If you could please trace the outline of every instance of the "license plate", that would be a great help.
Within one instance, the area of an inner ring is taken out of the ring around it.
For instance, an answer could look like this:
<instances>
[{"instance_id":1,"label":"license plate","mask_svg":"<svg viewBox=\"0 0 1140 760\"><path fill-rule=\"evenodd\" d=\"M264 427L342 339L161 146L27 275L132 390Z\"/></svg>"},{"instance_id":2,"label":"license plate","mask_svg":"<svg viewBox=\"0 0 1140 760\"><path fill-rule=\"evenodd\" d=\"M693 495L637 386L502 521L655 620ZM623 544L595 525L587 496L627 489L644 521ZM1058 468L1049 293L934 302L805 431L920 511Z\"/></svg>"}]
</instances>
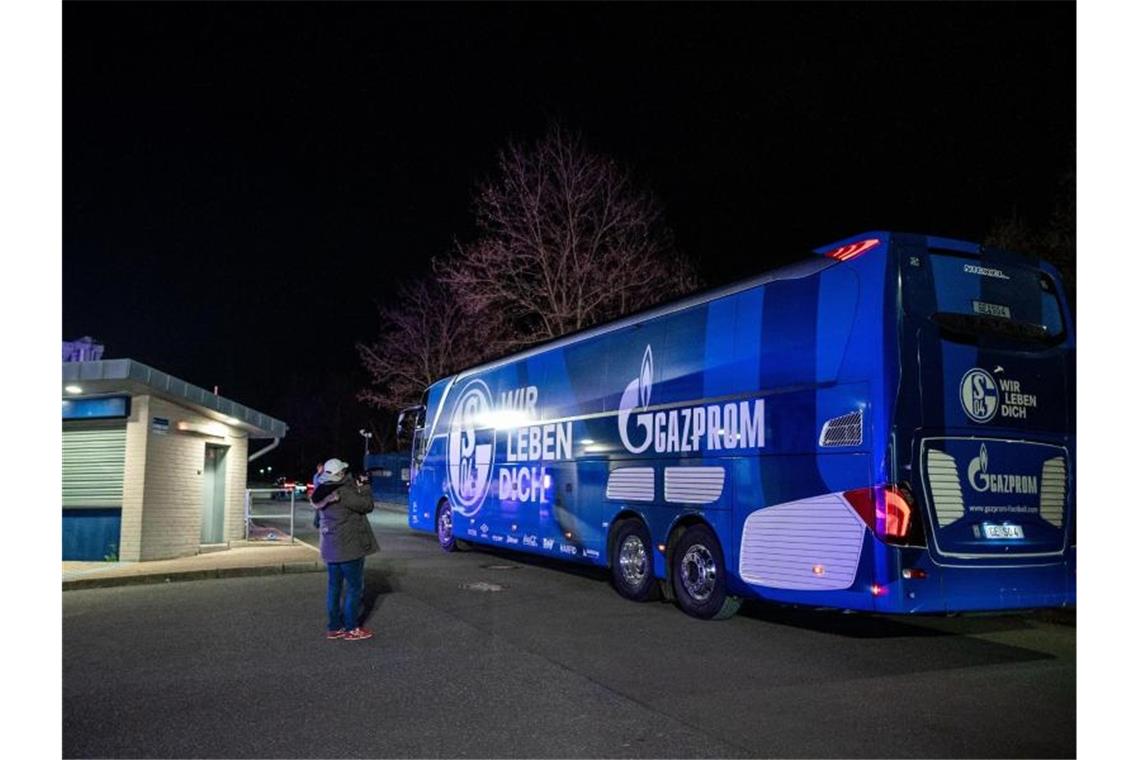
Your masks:
<instances>
[{"instance_id":1,"label":"license plate","mask_svg":"<svg viewBox=\"0 0 1140 760\"><path fill-rule=\"evenodd\" d=\"M983 528L985 538L990 539L1020 539L1024 538L1023 528L1019 525L1004 524L1002 525L984 525Z\"/></svg>"},{"instance_id":2,"label":"license plate","mask_svg":"<svg viewBox=\"0 0 1140 760\"><path fill-rule=\"evenodd\" d=\"M976 314L1000 317L1007 319L1011 319L1011 312L1008 306L989 303L975 300L972 301L973 309Z\"/></svg>"}]
</instances>

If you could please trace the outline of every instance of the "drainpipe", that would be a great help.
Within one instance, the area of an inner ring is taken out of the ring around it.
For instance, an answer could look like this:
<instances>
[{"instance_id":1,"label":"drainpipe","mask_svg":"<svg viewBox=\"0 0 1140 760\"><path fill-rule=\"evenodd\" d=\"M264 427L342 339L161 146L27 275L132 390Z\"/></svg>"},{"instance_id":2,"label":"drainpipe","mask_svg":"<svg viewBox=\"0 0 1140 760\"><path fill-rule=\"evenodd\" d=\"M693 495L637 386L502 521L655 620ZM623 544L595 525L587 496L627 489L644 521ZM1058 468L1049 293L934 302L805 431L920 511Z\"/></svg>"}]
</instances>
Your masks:
<instances>
[{"instance_id":1,"label":"drainpipe","mask_svg":"<svg viewBox=\"0 0 1140 760\"><path fill-rule=\"evenodd\" d=\"M272 442L263 448L255 452L249 456L247 461L251 462L272 450L278 446L281 438L275 437Z\"/></svg>"}]
</instances>

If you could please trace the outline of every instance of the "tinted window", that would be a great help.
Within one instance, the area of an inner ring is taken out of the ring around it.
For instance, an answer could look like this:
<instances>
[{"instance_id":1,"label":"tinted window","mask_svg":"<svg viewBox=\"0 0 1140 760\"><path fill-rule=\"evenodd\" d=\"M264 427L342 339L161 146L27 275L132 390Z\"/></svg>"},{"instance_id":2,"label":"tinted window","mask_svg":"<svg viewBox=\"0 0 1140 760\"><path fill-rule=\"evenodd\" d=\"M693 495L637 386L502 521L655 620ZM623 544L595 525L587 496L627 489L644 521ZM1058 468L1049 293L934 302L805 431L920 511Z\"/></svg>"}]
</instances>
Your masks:
<instances>
[{"instance_id":1,"label":"tinted window","mask_svg":"<svg viewBox=\"0 0 1140 760\"><path fill-rule=\"evenodd\" d=\"M904 268L909 270L907 280L913 289L921 281L920 311L931 317L950 333L969 334L994 334L1016 339L1052 341L1063 336L1065 331L1056 282L1037 268L1012 262L992 262L940 252L932 253L926 258L927 277L918 277L915 269L924 268L914 262L904 262Z\"/></svg>"}]
</instances>

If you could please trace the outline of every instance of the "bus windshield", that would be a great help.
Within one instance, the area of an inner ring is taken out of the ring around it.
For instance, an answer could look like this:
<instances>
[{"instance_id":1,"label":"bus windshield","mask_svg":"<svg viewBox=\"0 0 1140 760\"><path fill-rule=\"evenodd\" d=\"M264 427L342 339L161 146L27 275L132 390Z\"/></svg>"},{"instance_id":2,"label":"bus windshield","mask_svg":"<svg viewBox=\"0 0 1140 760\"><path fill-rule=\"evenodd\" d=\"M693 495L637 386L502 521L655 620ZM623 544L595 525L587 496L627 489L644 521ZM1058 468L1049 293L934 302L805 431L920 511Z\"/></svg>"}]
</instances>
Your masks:
<instances>
[{"instance_id":1,"label":"bus windshield","mask_svg":"<svg viewBox=\"0 0 1140 760\"><path fill-rule=\"evenodd\" d=\"M929 256L933 294L926 300L930 308L928 314L942 329L948 337L971 338L981 334L1002 336L1019 341L1054 343L1062 339L1065 331L1056 283L1047 274L1036 268L1011 262L992 263L950 253L932 251Z\"/></svg>"}]
</instances>

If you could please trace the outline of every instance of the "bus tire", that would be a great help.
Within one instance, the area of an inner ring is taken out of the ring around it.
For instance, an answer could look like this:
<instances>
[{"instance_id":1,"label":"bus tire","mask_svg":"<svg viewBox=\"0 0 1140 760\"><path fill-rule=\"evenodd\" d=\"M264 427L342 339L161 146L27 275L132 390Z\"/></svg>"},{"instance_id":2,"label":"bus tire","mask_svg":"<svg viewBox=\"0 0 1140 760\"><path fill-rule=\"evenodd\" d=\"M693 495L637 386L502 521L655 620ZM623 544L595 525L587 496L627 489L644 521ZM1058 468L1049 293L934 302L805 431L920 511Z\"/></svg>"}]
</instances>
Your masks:
<instances>
[{"instance_id":1,"label":"bus tire","mask_svg":"<svg viewBox=\"0 0 1140 760\"><path fill-rule=\"evenodd\" d=\"M443 500L437 509L436 518L436 536L442 551L450 553L456 551L457 543L454 535L453 516L452 509L448 500Z\"/></svg>"},{"instance_id":2,"label":"bus tire","mask_svg":"<svg viewBox=\"0 0 1140 760\"><path fill-rule=\"evenodd\" d=\"M678 606L687 614L700 619L723 619L732 616L739 609L740 599L727 594L727 571L721 546L714 533L707 525L698 524L687 528L679 538L671 554L670 571L671 583Z\"/></svg>"},{"instance_id":3,"label":"bus tire","mask_svg":"<svg viewBox=\"0 0 1140 760\"><path fill-rule=\"evenodd\" d=\"M654 598L658 586L653 570L652 542L647 527L638 519L623 520L617 525L611 548L610 562L612 584L620 595L633 601L644 602Z\"/></svg>"}]
</instances>

